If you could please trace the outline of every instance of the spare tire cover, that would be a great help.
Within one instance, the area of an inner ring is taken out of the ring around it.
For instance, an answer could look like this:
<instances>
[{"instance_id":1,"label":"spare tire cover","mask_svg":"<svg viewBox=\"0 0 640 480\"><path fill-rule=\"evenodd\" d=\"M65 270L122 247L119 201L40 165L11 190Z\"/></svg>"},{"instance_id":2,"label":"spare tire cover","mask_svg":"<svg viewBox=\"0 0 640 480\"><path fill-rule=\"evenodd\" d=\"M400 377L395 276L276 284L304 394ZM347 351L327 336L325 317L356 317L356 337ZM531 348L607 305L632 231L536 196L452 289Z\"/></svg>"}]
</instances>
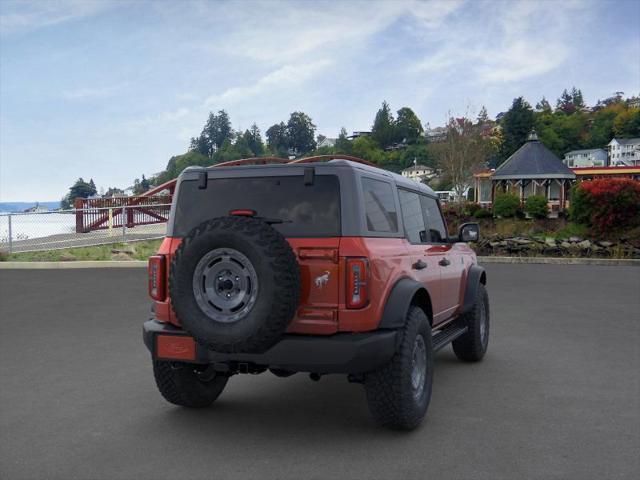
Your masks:
<instances>
[{"instance_id":1,"label":"spare tire cover","mask_svg":"<svg viewBox=\"0 0 640 480\"><path fill-rule=\"evenodd\" d=\"M222 352L263 352L275 344L286 330L298 307L301 287L299 266L294 253L286 239L272 227L259 219L237 216L216 218L203 223L193 229L183 240L174 253L170 268L169 289L172 306L183 328L191 334L200 343L215 351Z\"/></svg>"}]
</instances>

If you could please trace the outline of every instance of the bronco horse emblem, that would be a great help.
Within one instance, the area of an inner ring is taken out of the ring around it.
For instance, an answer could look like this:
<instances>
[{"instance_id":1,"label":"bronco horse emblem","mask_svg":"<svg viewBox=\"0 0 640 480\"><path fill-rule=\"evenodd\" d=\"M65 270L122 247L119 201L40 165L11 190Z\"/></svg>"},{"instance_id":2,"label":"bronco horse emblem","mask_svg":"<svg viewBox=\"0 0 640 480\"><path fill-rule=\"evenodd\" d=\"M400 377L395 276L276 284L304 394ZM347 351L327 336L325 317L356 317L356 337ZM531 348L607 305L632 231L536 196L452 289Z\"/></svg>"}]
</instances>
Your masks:
<instances>
[{"instance_id":1,"label":"bronco horse emblem","mask_svg":"<svg viewBox=\"0 0 640 480\"><path fill-rule=\"evenodd\" d=\"M329 281L330 273L329 271L323 271L325 272L321 275L315 278L315 284L317 288L321 288L325 286L328 282Z\"/></svg>"}]
</instances>

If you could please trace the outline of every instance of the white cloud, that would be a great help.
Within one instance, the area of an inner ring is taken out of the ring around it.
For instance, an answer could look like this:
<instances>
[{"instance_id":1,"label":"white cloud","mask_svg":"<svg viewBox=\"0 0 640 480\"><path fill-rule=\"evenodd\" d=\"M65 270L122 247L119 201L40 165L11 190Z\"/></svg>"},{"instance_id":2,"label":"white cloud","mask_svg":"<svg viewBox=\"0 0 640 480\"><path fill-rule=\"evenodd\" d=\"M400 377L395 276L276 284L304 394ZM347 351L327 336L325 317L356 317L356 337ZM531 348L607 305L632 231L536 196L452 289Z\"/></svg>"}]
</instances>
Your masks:
<instances>
[{"instance_id":1,"label":"white cloud","mask_svg":"<svg viewBox=\"0 0 640 480\"><path fill-rule=\"evenodd\" d=\"M263 76L251 85L231 87L220 94L212 95L205 100L205 105L208 106L218 104L228 104L240 101L249 100L256 95L263 94L271 90L289 89L301 84L307 80L315 76L331 65L331 61L327 59L323 59L318 61L297 65L285 65Z\"/></svg>"},{"instance_id":2,"label":"white cloud","mask_svg":"<svg viewBox=\"0 0 640 480\"><path fill-rule=\"evenodd\" d=\"M0 16L0 31L3 35L23 32L95 15L117 4L111 0L95 0L91 1L83 0L68 0L30 1L26 0L18 1L3 0L2 12Z\"/></svg>"}]
</instances>

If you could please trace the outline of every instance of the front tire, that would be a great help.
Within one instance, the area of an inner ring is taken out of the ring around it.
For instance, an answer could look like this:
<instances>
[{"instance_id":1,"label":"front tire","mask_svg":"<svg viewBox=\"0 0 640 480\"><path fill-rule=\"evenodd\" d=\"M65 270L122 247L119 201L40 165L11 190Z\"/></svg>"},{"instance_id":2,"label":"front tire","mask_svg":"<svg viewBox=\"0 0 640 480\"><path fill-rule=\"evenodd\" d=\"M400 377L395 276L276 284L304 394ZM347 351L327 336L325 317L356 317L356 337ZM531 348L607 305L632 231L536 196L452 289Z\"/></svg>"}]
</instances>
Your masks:
<instances>
[{"instance_id":1,"label":"front tire","mask_svg":"<svg viewBox=\"0 0 640 480\"><path fill-rule=\"evenodd\" d=\"M228 380L227 376L216 374L213 378L209 379L199 373L202 366L178 362L155 361L153 363L153 371L157 387L164 398L169 402L176 405L192 408L201 408L210 406L222 392Z\"/></svg>"},{"instance_id":2,"label":"front tire","mask_svg":"<svg viewBox=\"0 0 640 480\"><path fill-rule=\"evenodd\" d=\"M461 319L468 328L467 332L452 342L453 351L457 357L461 360L469 362L477 362L483 359L488 347L490 322L488 294L484 285L479 283L474 305L471 311L467 314L463 315Z\"/></svg>"},{"instance_id":3,"label":"front tire","mask_svg":"<svg viewBox=\"0 0 640 480\"><path fill-rule=\"evenodd\" d=\"M431 330L427 316L421 308L410 306L405 325L401 332L402 338L400 346L389 363L381 369L366 375L364 385L370 411L376 422L384 427L401 430L410 430L416 428L422 421L425 415L430 401L433 375L433 354Z\"/></svg>"}]
</instances>

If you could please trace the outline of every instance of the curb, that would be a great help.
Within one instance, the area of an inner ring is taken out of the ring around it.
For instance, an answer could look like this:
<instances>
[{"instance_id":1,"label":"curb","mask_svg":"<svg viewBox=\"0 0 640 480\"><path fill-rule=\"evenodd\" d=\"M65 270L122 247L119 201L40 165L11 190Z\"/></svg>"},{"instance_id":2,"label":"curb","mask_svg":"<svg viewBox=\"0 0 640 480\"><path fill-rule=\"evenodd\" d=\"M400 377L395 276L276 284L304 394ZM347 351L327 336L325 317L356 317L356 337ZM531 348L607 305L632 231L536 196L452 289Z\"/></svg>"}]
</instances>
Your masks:
<instances>
[{"instance_id":1,"label":"curb","mask_svg":"<svg viewBox=\"0 0 640 480\"><path fill-rule=\"evenodd\" d=\"M478 256L477 258L479 263L484 264L496 263L501 264L545 264L568 265L584 265L607 266L633 266L640 267L640 259L616 259L594 258L581 258L559 257L515 257L493 256Z\"/></svg>"},{"instance_id":2,"label":"curb","mask_svg":"<svg viewBox=\"0 0 640 480\"><path fill-rule=\"evenodd\" d=\"M477 259L479 264L540 264L573 265L616 266L633 266L640 267L640 259L619 259L585 258L547 257L515 257L493 256L478 256ZM23 262L10 261L6 262L0 262L0 270L11 269L75 269L98 268L146 268L148 263L145 261L78 261L56 262Z\"/></svg>"},{"instance_id":3,"label":"curb","mask_svg":"<svg viewBox=\"0 0 640 480\"><path fill-rule=\"evenodd\" d=\"M0 270L5 269L72 269L95 268L147 268L148 261L78 261L56 262L23 262L9 261L7 262L0 262Z\"/></svg>"}]
</instances>

